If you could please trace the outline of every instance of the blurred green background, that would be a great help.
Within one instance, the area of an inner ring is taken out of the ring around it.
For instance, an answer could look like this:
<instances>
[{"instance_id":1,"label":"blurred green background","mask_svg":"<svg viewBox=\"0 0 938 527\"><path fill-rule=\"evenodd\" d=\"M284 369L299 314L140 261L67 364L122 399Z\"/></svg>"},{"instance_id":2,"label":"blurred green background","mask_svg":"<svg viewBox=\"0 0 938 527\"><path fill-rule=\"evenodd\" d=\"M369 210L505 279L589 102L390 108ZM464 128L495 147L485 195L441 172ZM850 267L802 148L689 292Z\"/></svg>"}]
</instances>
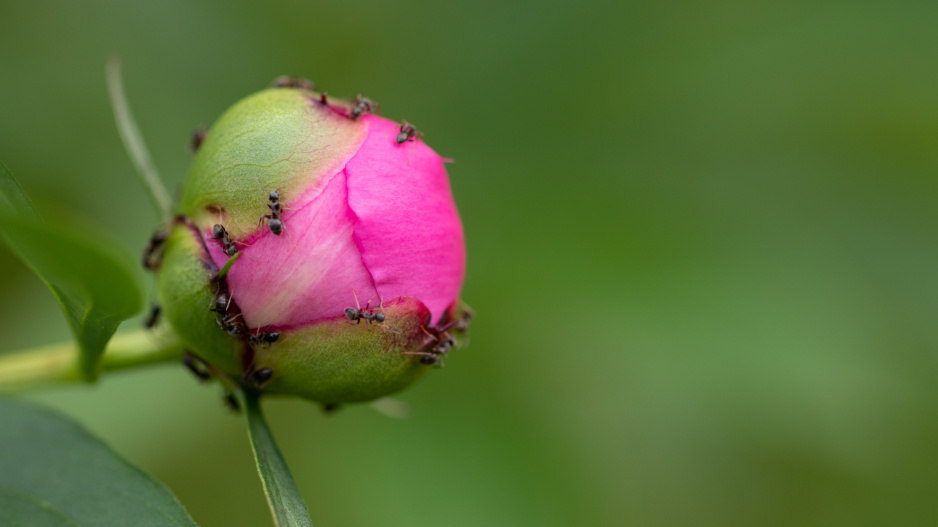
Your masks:
<instances>
[{"instance_id":1,"label":"blurred green background","mask_svg":"<svg viewBox=\"0 0 938 527\"><path fill-rule=\"evenodd\" d=\"M78 215L101 226L136 256L157 222L116 133L103 79L105 59L120 51L129 99L163 177L177 189L187 169L189 135L283 72L309 77L334 96L366 95L380 102L384 116L416 122L436 151L457 161L448 167L468 235L469 271L463 298L478 311L471 346L398 397L413 405L412 418L396 421L359 405L325 417L316 406L295 399L269 402L269 418L318 526L728 526L935 525L938 521L938 92L938 3L920 2L472 2L141 2L3 0L0 8L0 155L43 211ZM218 388L201 386L179 365L106 377L98 386L56 389L28 396L72 414L122 454L170 486L201 526L270 525L241 419L223 408ZM0 248L0 352L68 339L68 329L51 294L4 248Z\"/></svg>"}]
</instances>

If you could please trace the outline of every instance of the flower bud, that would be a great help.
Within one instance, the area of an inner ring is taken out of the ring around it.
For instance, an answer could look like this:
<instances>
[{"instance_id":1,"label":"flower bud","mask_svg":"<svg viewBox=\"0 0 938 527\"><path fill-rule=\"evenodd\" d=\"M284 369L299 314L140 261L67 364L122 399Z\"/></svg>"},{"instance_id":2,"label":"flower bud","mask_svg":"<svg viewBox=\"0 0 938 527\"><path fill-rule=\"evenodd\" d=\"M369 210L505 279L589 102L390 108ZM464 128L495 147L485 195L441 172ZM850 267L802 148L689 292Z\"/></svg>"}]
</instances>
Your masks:
<instances>
[{"instance_id":1,"label":"flower bud","mask_svg":"<svg viewBox=\"0 0 938 527\"><path fill-rule=\"evenodd\" d=\"M186 180L159 270L159 299L167 318L196 355L216 369L264 392L291 394L326 403L362 401L386 395L408 385L458 345L471 312L458 300L466 266L463 233L442 158L420 140L418 131L370 113L377 105L359 97L354 105L316 95L304 88L272 88L244 99L228 110L205 136ZM411 137L399 143L399 135L412 129Z\"/></svg>"}]
</instances>

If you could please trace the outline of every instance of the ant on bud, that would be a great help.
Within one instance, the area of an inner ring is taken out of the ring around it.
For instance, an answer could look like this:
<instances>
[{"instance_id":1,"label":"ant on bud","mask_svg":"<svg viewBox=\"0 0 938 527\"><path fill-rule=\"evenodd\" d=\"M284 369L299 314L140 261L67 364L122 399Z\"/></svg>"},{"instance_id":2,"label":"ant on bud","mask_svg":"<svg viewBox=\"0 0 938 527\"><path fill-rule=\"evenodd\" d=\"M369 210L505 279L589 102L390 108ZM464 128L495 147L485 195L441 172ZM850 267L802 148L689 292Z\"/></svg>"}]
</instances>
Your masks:
<instances>
[{"instance_id":1,"label":"ant on bud","mask_svg":"<svg viewBox=\"0 0 938 527\"><path fill-rule=\"evenodd\" d=\"M197 129L192 135L190 143L190 152L193 154L197 153L202 145L208 134L208 131L204 129Z\"/></svg>"},{"instance_id":2,"label":"ant on bud","mask_svg":"<svg viewBox=\"0 0 938 527\"><path fill-rule=\"evenodd\" d=\"M370 307L370 299L369 301L364 309L361 308L356 295L353 289L353 295L355 298L356 304L356 308L347 308L345 311L346 318L350 321L355 321L357 326L362 319L366 320L366 324L370 324L372 322L379 324L385 322L386 316L382 313L373 313ZM379 303L379 308L381 307Z\"/></svg>"},{"instance_id":3,"label":"ant on bud","mask_svg":"<svg viewBox=\"0 0 938 527\"><path fill-rule=\"evenodd\" d=\"M461 317L457 320L455 325L455 329L460 332L467 332L469 328L472 319L475 315L475 312L464 305L464 310Z\"/></svg>"},{"instance_id":4,"label":"ant on bud","mask_svg":"<svg viewBox=\"0 0 938 527\"><path fill-rule=\"evenodd\" d=\"M223 315L226 314L232 303L232 302L228 294L222 291L216 298L211 309L211 310Z\"/></svg>"},{"instance_id":5,"label":"ant on bud","mask_svg":"<svg viewBox=\"0 0 938 527\"><path fill-rule=\"evenodd\" d=\"M183 363L197 378L201 382L209 380L211 376L211 374L206 365L203 361L191 352L187 352L183 359Z\"/></svg>"},{"instance_id":6,"label":"ant on bud","mask_svg":"<svg viewBox=\"0 0 938 527\"><path fill-rule=\"evenodd\" d=\"M262 333L253 334L249 336L248 340L250 344L255 345L259 345L268 346L276 342L279 338L279 332L260 332Z\"/></svg>"},{"instance_id":7,"label":"ant on bud","mask_svg":"<svg viewBox=\"0 0 938 527\"><path fill-rule=\"evenodd\" d=\"M226 315L220 319L216 319L216 323L231 336L238 337L242 336L243 330L237 319L241 314L236 315Z\"/></svg>"},{"instance_id":8,"label":"ant on bud","mask_svg":"<svg viewBox=\"0 0 938 527\"><path fill-rule=\"evenodd\" d=\"M155 271L159 268L162 262L162 251L168 236L164 231L158 231L151 236L147 246L144 251L142 259L143 266L147 269Z\"/></svg>"},{"instance_id":9,"label":"ant on bud","mask_svg":"<svg viewBox=\"0 0 938 527\"><path fill-rule=\"evenodd\" d=\"M414 142L423 137L423 133L417 130L417 128L412 124L404 120L400 128L396 138L396 143L399 144L410 141Z\"/></svg>"},{"instance_id":10,"label":"ant on bud","mask_svg":"<svg viewBox=\"0 0 938 527\"><path fill-rule=\"evenodd\" d=\"M153 304L149 315L144 321L144 327L147 329L152 329L157 323L159 319L161 312L161 307L157 304Z\"/></svg>"},{"instance_id":11,"label":"ant on bud","mask_svg":"<svg viewBox=\"0 0 938 527\"><path fill-rule=\"evenodd\" d=\"M269 368L261 368L263 369L254 370L247 373L243 376L244 380L251 383L258 388L261 388L267 384L272 378L273 374L273 370Z\"/></svg>"},{"instance_id":12,"label":"ant on bud","mask_svg":"<svg viewBox=\"0 0 938 527\"><path fill-rule=\"evenodd\" d=\"M285 75L283 75L276 78L271 82L270 87L275 88L295 88L310 91L315 90L315 83L307 79L296 77L292 77Z\"/></svg>"},{"instance_id":13,"label":"ant on bud","mask_svg":"<svg viewBox=\"0 0 938 527\"><path fill-rule=\"evenodd\" d=\"M356 97L355 103L350 112L349 118L355 120L364 113L380 113L379 104L363 97L360 93Z\"/></svg>"},{"instance_id":14,"label":"ant on bud","mask_svg":"<svg viewBox=\"0 0 938 527\"><path fill-rule=\"evenodd\" d=\"M237 400L233 393L227 392L223 398L224 404L233 412L240 412L240 405Z\"/></svg>"},{"instance_id":15,"label":"ant on bud","mask_svg":"<svg viewBox=\"0 0 938 527\"><path fill-rule=\"evenodd\" d=\"M221 242L225 253L229 256L234 256L238 251L237 247L234 244L225 228L219 224L214 224L212 232L212 238Z\"/></svg>"},{"instance_id":16,"label":"ant on bud","mask_svg":"<svg viewBox=\"0 0 938 527\"><path fill-rule=\"evenodd\" d=\"M272 213L262 216L259 221L259 224L263 222L266 218L268 221L268 226L270 230L274 235L279 236L282 234L283 224L281 219L282 207L280 203L280 194L276 189L270 192L268 199L268 206Z\"/></svg>"},{"instance_id":17,"label":"ant on bud","mask_svg":"<svg viewBox=\"0 0 938 527\"><path fill-rule=\"evenodd\" d=\"M440 327L431 326L429 332L425 326L421 328L429 338L424 343L423 347L432 346L429 350L412 352L403 352L403 354L412 355L420 355L419 363L426 365L434 365L438 364L443 365L443 359L450 350L457 346L457 342L454 337L447 332L458 321L453 321Z\"/></svg>"}]
</instances>

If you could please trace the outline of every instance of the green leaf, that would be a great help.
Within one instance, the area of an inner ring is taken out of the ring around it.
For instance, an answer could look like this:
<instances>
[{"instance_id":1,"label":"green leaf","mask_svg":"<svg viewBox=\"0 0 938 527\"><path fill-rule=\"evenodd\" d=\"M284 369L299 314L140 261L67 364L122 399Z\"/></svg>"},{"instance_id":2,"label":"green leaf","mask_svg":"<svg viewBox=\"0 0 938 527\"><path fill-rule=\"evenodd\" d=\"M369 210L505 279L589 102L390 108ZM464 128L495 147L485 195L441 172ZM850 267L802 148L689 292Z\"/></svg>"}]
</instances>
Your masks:
<instances>
[{"instance_id":1,"label":"green leaf","mask_svg":"<svg viewBox=\"0 0 938 527\"><path fill-rule=\"evenodd\" d=\"M0 526L92 526L109 527L192 526L196 525L182 506L167 488L117 456L112 450L71 420L47 409L6 398L0 398L0 481Z\"/></svg>"},{"instance_id":2,"label":"green leaf","mask_svg":"<svg viewBox=\"0 0 938 527\"><path fill-rule=\"evenodd\" d=\"M36 221L40 221L40 217L28 196L6 166L0 161L0 206L0 210L10 212L10 214L31 219Z\"/></svg>"},{"instance_id":3,"label":"green leaf","mask_svg":"<svg viewBox=\"0 0 938 527\"><path fill-rule=\"evenodd\" d=\"M10 247L49 287L59 301L74 334L81 352L79 362L81 374L87 380L94 380L99 372L98 362L105 346L121 322L139 312L143 302L139 273L127 257L113 246L103 242L91 233L69 226L51 226L42 222L27 196L7 168L0 164L0 232Z\"/></svg>"},{"instance_id":4,"label":"green leaf","mask_svg":"<svg viewBox=\"0 0 938 527\"><path fill-rule=\"evenodd\" d=\"M244 398L250 437L259 474L262 480L269 507L276 527L313 527L308 510L261 412L258 393L245 391Z\"/></svg>"}]
</instances>

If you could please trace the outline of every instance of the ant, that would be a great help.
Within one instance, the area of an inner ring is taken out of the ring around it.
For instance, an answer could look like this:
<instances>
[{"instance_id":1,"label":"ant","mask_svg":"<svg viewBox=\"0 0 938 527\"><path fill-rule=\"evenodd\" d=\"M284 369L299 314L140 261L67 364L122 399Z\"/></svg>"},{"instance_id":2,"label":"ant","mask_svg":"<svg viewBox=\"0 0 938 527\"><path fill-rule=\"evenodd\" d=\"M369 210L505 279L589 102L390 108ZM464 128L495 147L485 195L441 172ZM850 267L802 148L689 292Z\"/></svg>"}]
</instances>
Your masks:
<instances>
[{"instance_id":1,"label":"ant","mask_svg":"<svg viewBox=\"0 0 938 527\"><path fill-rule=\"evenodd\" d=\"M408 141L417 141L417 139L423 137L423 133L417 130L417 128L412 124L404 120L396 137L396 144L402 144Z\"/></svg>"},{"instance_id":2,"label":"ant","mask_svg":"<svg viewBox=\"0 0 938 527\"><path fill-rule=\"evenodd\" d=\"M457 321L455 325L456 330L460 332L468 332L470 324L472 320L476 313L467 306L463 306L463 312L461 316Z\"/></svg>"},{"instance_id":3,"label":"ant","mask_svg":"<svg viewBox=\"0 0 938 527\"><path fill-rule=\"evenodd\" d=\"M224 252L229 256L234 256L238 251L237 247L234 244L225 228L219 224L214 224L212 232L212 238L221 242L224 248Z\"/></svg>"},{"instance_id":4,"label":"ant","mask_svg":"<svg viewBox=\"0 0 938 527\"><path fill-rule=\"evenodd\" d=\"M271 82L270 87L275 88L296 88L309 91L315 90L315 83L307 79L284 75L276 78Z\"/></svg>"},{"instance_id":5,"label":"ant","mask_svg":"<svg viewBox=\"0 0 938 527\"><path fill-rule=\"evenodd\" d=\"M149 315L144 321L144 327L147 329L152 329L157 323L159 319L161 312L161 307L157 304L153 304Z\"/></svg>"},{"instance_id":6,"label":"ant","mask_svg":"<svg viewBox=\"0 0 938 527\"><path fill-rule=\"evenodd\" d=\"M355 104L352 108L349 115L350 119L355 120L364 113L380 113L379 104L363 97L360 93L356 97Z\"/></svg>"},{"instance_id":7,"label":"ant","mask_svg":"<svg viewBox=\"0 0 938 527\"><path fill-rule=\"evenodd\" d=\"M443 365L442 358L452 349L457 345L456 339L446 331L457 322L453 321L439 328L431 327L429 332L426 327L421 328L430 340L425 341L424 347L437 343L427 351L403 352L403 354L416 355L420 355L420 363L426 365Z\"/></svg>"},{"instance_id":8,"label":"ant","mask_svg":"<svg viewBox=\"0 0 938 527\"><path fill-rule=\"evenodd\" d=\"M269 382L273 375L273 370L269 368L262 368L262 369L250 371L243 376L244 380L251 383L260 389Z\"/></svg>"},{"instance_id":9,"label":"ant","mask_svg":"<svg viewBox=\"0 0 938 527\"><path fill-rule=\"evenodd\" d=\"M210 309L220 314L225 315L231 306L232 306L233 302L229 295L225 292L221 292L213 301L213 305Z\"/></svg>"},{"instance_id":10,"label":"ant","mask_svg":"<svg viewBox=\"0 0 938 527\"><path fill-rule=\"evenodd\" d=\"M224 403L231 411L236 412L240 412L240 405L235 397L231 392L227 392L223 398Z\"/></svg>"},{"instance_id":11,"label":"ant","mask_svg":"<svg viewBox=\"0 0 938 527\"><path fill-rule=\"evenodd\" d=\"M435 365L439 363L442 367L443 363L442 358L442 354L438 354L431 352L402 352L403 354L410 355L419 355L421 356L419 360L420 363L426 365Z\"/></svg>"},{"instance_id":12,"label":"ant","mask_svg":"<svg viewBox=\"0 0 938 527\"><path fill-rule=\"evenodd\" d=\"M207 381L211 376L210 372L203 361L191 352L187 352L183 359L183 363L197 378L201 382Z\"/></svg>"},{"instance_id":13,"label":"ant","mask_svg":"<svg viewBox=\"0 0 938 527\"><path fill-rule=\"evenodd\" d=\"M272 190L269 195L267 204L271 211L271 214L260 216L259 224L263 222L264 218L268 220L268 226L273 235L280 236L284 227L281 219L282 207L280 203L280 193L276 190Z\"/></svg>"},{"instance_id":14,"label":"ant","mask_svg":"<svg viewBox=\"0 0 938 527\"><path fill-rule=\"evenodd\" d=\"M242 327L237 323L237 319L241 314L236 315L226 315L220 319L216 319L216 323L231 336L238 337L242 336Z\"/></svg>"},{"instance_id":15,"label":"ant","mask_svg":"<svg viewBox=\"0 0 938 527\"><path fill-rule=\"evenodd\" d=\"M446 355L450 350L456 346L456 340L444 330L439 333L439 336L435 336L427 332L437 343L429 352L437 356Z\"/></svg>"},{"instance_id":16,"label":"ant","mask_svg":"<svg viewBox=\"0 0 938 527\"><path fill-rule=\"evenodd\" d=\"M208 131L204 129L197 129L192 135L190 143L190 152L194 154L197 153L208 135Z\"/></svg>"},{"instance_id":17,"label":"ant","mask_svg":"<svg viewBox=\"0 0 938 527\"><path fill-rule=\"evenodd\" d=\"M164 231L158 231L151 236L147 246L144 251L142 259L143 266L147 269L155 271L161 266L162 260L162 251L168 236Z\"/></svg>"},{"instance_id":18,"label":"ant","mask_svg":"<svg viewBox=\"0 0 938 527\"><path fill-rule=\"evenodd\" d=\"M276 342L279 338L279 332L267 332L265 331L250 335L248 338L249 343L253 345L264 345L268 346Z\"/></svg>"},{"instance_id":19,"label":"ant","mask_svg":"<svg viewBox=\"0 0 938 527\"><path fill-rule=\"evenodd\" d=\"M384 313L374 313L370 312L370 299L369 301L364 309L361 308L354 290L352 291L356 301L356 308L347 308L345 311L345 316L351 321L356 321L356 325L360 324L361 319L365 319L367 324L374 322L379 324L384 322L386 318Z\"/></svg>"}]
</instances>

